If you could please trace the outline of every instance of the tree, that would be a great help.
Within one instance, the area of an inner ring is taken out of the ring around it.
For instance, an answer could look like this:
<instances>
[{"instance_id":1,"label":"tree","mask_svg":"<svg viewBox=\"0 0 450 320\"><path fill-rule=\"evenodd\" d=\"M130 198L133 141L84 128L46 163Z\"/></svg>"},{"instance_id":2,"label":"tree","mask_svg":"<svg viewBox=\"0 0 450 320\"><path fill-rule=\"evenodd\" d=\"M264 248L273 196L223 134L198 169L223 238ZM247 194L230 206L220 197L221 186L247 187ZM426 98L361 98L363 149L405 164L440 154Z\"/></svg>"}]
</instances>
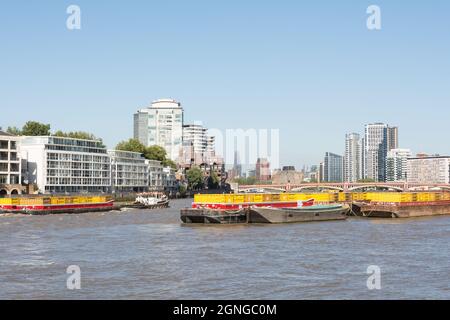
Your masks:
<instances>
[{"instance_id":1,"label":"tree","mask_svg":"<svg viewBox=\"0 0 450 320\"><path fill-rule=\"evenodd\" d=\"M209 177L208 178L208 188L211 189L217 189L219 188L220 180L216 172L212 171Z\"/></svg>"},{"instance_id":2,"label":"tree","mask_svg":"<svg viewBox=\"0 0 450 320\"><path fill-rule=\"evenodd\" d=\"M38 122L32 121L28 121L23 127L22 131L22 135L27 136L49 136L50 134L50 124L43 124Z\"/></svg>"},{"instance_id":3,"label":"tree","mask_svg":"<svg viewBox=\"0 0 450 320\"><path fill-rule=\"evenodd\" d=\"M147 159L160 161L161 162L165 162L163 161L167 160L167 155L166 151L163 147L156 145L154 145L147 148L146 149L144 154Z\"/></svg>"},{"instance_id":4,"label":"tree","mask_svg":"<svg viewBox=\"0 0 450 320\"><path fill-rule=\"evenodd\" d=\"M135 139L130 139L127 141L123 141L119 143L116 147L116 150L127 151L132 152L136 152L140 153L145 154L147 149L139 140Z\"/></svg>"},{"instance_id":5,"label":"tree","mask_svg":"<svg viewBox=\"0 0 450 320\"><path fill-rule=\"evenodd\" d=\"M166 160L162 161L162 165L165 167L171 167L171 168L176 170L177 168L177 164L173 161L170 159L164 159Z\"/></svg>"},{"instance_id":6,"label":"tree","mask_svg":"<svg viewBox=\"0 0 450 320\"><path fill-rule=\"evenodd\" d=\"M18 128L16 127L8 127L7 130L7 132L13 135L18 136L22 135L22 131Z\"/></svg>"},{"instance_id":7,"label":"tree","mask_svg":"<svg viewBox=\"0 0 450 320\"><path fill-rule=\"evenodd\" d=\"M101 140L94 135L90 133L81 131L71 132L63 132L60 130L56 132L55 132L54 136L61 137L65 137L77 139L92 140Z\"/></svg>"},{"instance_id":8,"label":"tree","mask_svg":"<svg viewBox=\"0 0 450 320\"><path fill-rule=\"evenodd\" d=\"M186 176L188 181L188 185L190 189L195 190L200 189L204 187L203 173L201 169L197 167L193 167L186 172Z\"/></svg>"},{"instance_id":9,"label":"tree","mask_svg":"<svg viewBox=\"0 0 450 320\"><path fill-rule=\"evenodd\" d=\"M60 130L58 130L53 136L59 137L63 137L77 139L88 140L92 140L99 141L102 147L106 147L105 146L102 139L95 136L94 134L82 131L68 132L64 132Z\"/></svg>"}]
</instances>

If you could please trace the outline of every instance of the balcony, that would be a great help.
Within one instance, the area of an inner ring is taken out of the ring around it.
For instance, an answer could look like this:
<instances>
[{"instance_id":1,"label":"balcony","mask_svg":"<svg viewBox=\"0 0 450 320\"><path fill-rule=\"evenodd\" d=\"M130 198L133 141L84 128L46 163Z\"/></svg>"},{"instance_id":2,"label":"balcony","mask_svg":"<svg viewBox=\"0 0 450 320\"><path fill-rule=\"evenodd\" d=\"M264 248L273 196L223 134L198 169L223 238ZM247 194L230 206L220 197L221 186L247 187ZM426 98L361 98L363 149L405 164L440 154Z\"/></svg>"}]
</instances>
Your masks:
<instances>
[{"instance_id":1,"label":"balcony","mask_svg":"<svg viewBox=\"0 0 450 320\"><path fill-rule=\"evenodd\" d=\"M0 161L7 161L9 160L8 153L9 152L0 152Z\"/></svg>"}]
</instances>

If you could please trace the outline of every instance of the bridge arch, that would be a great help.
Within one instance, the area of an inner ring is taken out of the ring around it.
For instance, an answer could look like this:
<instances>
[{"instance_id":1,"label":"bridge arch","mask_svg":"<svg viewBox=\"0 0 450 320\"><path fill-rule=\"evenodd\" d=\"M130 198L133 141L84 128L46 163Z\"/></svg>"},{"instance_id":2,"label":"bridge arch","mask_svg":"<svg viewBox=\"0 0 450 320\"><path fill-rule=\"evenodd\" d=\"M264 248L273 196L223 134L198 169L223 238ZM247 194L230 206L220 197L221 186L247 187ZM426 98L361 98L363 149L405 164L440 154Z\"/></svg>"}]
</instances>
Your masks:
<instances>
[{"instance_id":1,"label":"bridge arch","mask_svg":"<svg viewBox=\"0 0 450 320\"><path fill-rule=\"evenodd\" d=\"M344 189L340 187L329 186L323 185L325 186L320 186L321 185L317 186L307 186L297 187L290 190L296 192L297 192L309 189L318 190L318 189L333 190L340 191L344 191Z\"/></svg>"},{"instance_id":2,"label":"bridge arch","mask_svg":"<svg viewBox=\"0 0 450 320\"><path fill-rule=\"evenodd\" d=\"M370 188L379 189L387 189L394 190L400 192L404 191L405 190L401 187L394 186L390 185L358 185L360 186L356 186L349 188L349 191L354 191L366 189Z\"/></svg>"}]
</instances>

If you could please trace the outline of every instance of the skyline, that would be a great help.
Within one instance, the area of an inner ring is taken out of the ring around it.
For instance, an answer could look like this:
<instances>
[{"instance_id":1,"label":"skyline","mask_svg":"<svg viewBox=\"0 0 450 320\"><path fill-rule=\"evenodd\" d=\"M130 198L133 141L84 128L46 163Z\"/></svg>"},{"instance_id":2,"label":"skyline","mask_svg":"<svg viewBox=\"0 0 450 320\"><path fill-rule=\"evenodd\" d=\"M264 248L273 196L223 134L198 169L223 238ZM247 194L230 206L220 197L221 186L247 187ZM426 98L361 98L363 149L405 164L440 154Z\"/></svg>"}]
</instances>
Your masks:
<instances>
[{"instance_id":1,"label":"skyline","mask_svg":"<svg viewBox=\"0 0 450 320\"><path fill-rule=\"evenodd\" d=\"M181 102L185 111L185 124L200 121L208 128L229 129L280 129L280 164L300 167L321 162L326 152L344 154L345 133L363 133L364 124L382 122L399 127L399 147L418 152L449 154L444 142L450 136L446 130L449 115L450 47L448 40L450 25L445 13L450 11L450 4L439 0L429 7L424 4L376 2L381 8L383 22L381 31L370 31L365 27L366 9L371 2L337 4L320 1L313 4L302 4L286 1L284 5L264 3L239 3L213 4L203 1L187 4L180 2L150 3L136 2L134 7L116 3L77 1L82 11L82 30L68 31L65 26L66 10L71 2L63 1L59 4L17 3L4 5L5 10L0 13L0 37L5 45L1 61L0 93L2 114L0 127L21 126L28 120L50 123L53 130L88 131L102 138L109 148L133 136L133 113L160 98L172 98Z\"/></svg>"}]
</instances>

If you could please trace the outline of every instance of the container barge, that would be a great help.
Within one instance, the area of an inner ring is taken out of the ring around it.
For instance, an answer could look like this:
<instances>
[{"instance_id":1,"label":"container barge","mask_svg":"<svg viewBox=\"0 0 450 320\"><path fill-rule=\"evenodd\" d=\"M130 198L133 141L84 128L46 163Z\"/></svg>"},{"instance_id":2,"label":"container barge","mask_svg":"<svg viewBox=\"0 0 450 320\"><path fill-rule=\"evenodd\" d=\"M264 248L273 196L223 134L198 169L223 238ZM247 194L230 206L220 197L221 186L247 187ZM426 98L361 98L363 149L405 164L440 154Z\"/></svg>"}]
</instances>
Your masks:
<instances>
[{"instance_id":1,"label":"container barge","mask_svg":"<svg viewBox=\"0 0 450 320\"><path fill-rule=\"evenodd\" d=\"M29 197L7 198L0 198L0 213L33 214L33 215L40 214L40 215L51 214L97 212L109 211L117 209L111 196L66 196L62 197L48 196L49 197L42 196L40 197Z\"/></svg>"},{"instance_id":2,"label":"container barge","mask_svg":"<svg viewBox=\"0 0 450 320\"><path fill-rule=\"evenodd\" d=\"M270 224L338 220L344 220L347 218L346 214L349 210L349 206L345 204L335 204L323 203L328 199L317 197L323 202L319 204L315 204L315 199L309 198L307 200L307 195L293 194L247 194L245 195L196 195L191 208L181 210L181 220L185 223L221 224L240 223L257 223Z\"/></svg>"},{"instance_id":3,"label":"container barge","mask_svg":"<svg viewBox=\"0 0 450 320\"><path fill-rule=\"evenodd\" d=\"M315 204L320 206L347 205L343 210L349 215L365 217L400 218L445 215L450 215L450 192L441 191L437 192L347 192L301 193L261 194L215 194L195 195L192 209L185 209L182 215L182 221L190 211L195 215L209 215L213 212L215 216L219 216L221 211L237 211L250 208L252 213L246 221L252 224L252 217L258 217L257 211L266 213L273 212L276 218L254 218L253 220L262 220L275 221L288 222L293 214L289 209L293 209L299 212L297 208L312 206ZM316 207L321 215L320 207ZM277 211L273 209L280 209L283 211ZM307 219L313 220L306 215Z\"/></svg>"}]
</instances>

